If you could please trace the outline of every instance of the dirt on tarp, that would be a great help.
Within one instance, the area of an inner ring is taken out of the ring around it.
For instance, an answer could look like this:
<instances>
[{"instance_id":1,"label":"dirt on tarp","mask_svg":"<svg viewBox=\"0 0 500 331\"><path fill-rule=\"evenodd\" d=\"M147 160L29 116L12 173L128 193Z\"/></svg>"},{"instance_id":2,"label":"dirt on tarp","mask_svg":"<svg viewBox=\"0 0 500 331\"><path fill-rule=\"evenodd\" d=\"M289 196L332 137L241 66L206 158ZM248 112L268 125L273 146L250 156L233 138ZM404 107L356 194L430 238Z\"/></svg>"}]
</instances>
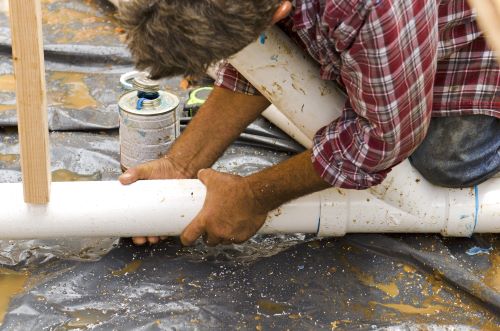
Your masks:
<instances>
[{"instance_id":1,"label":"dirt on tarp","mask_svg":"<svg viewBox=\"0 0 500 331\"><path fill-rule=\"evenodd\" d=\"M80 262L55 260L39 265L31 265L19 273L10 293L17 293L5 314L2 330L33 329L47 329L64 330L77 328L101 330L118 329L164 330L185 329L246 329L269 330L361 329L442 330L499 330L499 295L486 281L491 273L498 274L498 252L472 257L464 251L477 240L498 247L498 237L482 236L472 239L444 239L439 236L356 235L322 240L299 236L261 236L241 246L208 249L201 245L191 248L181 248L179 242L173 239L154 247L139 248L125 242L96 262ZM24 279L22 275L29 275L28 281L34 279L20 295L17 286ZM436 268L436 261L446 261Z\"/></svg>"},{"instance_id":2,"label":"dirt on tarp","mask_svg":"<svg viewBox=\"0 0 500 331\"><path fill-rule=\"evenodd\" d=\"M373 330L496 330L500 329L500 246L497 235L476 235L471 238L444 238L438 235L350 235L340 238L323 239L299 234L293 235L258 236L243 245L209 248L200 245L183 249L177 239L172 238L156 246L134 247L129 241L116 238L0 241L0 330L122 330L204 330L208 329ZM132 69L131 60L121 40L121 31L112 16L112 7L104 1L43 0L43 13L51 147L51 162L53 181L116 180L120 173L119 158L117 100L123 91L118 83L119 75ZM15 85L10 57L10 38L5 0L0 0L0 127L0 182L18 182L21 178L15 111ZM232 145L214 167L219 170L246 175L286 159L290 155L250 146ZM179 88L180 78L163 81L164 86L185 100L186 92ZM486 248L475 255L469 255L473 247Z\"/></svg>"}]
</instances>

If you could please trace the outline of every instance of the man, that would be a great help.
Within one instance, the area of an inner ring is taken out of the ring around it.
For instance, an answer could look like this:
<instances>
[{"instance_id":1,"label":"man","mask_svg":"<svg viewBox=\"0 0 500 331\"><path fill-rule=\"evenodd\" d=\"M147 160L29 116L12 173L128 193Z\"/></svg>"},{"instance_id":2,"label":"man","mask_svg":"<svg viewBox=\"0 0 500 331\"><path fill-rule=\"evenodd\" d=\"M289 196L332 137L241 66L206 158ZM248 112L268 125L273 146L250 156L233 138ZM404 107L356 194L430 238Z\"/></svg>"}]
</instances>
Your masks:
<instances>
[{"instance_id":1,"label":"man","mask_svg":"<svg viewBox=\"0 0 500 331\"><path fill-rule=\"evenodd\" d=\"M231 143L269 104L234 68L227 64L220 66L215 90L192 122L165 157L129 170L119 179L124 185L142 179L177 178L198 178L207 186L207 196L203 208L181 235L182 244L189 245L202 235L207 245L241 243L254 235L263 224L269 211L290 200L332 186L353 189L364 189L382 182L391 168L406 158L433 184L451 187L473 186L496 174L500 168L500 70L475 23L475 15L464 0L298 0L294 1L268 0L231 1L227 0L131 0L120 11L129 46L139 68L150 70L152 78L181 74L195 74L205 71L209 65L234 54L256 39L269 25L278 23L299 42L320 65L322 78L337 81L345 88L348 98L343 115L317 132L312 149L295 156L280 164L245 178L221 173L208 169ZM157 242L158 238L135 238L136 243Z\"/></svg>"}]
</instances>

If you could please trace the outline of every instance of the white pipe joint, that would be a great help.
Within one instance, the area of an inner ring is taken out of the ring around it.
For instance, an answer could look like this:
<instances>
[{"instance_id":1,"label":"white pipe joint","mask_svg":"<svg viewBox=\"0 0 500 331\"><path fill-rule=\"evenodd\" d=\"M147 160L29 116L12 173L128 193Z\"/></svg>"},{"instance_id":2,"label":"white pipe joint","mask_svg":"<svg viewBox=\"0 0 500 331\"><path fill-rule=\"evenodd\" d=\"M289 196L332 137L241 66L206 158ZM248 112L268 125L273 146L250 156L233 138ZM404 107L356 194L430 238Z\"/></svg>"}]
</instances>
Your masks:
<instances>
[{"instance_id":1,"label":"white pipe joint","mask_svg":"<svg viewBox=\"0 0 500 331\"><path fill-rule=\"evenodd\" d=\"M446 236L469 236L474 232L500 232L500 178L492 179L473 189L449 189L435 186L427 182L408 162L404 161L393 169L382 184L364 191L334 189L326 190L320 194L320 204L318 234L322 236L340 236L350 232L405 232L440 233ZM258 41L248 46L228 61L274 105L268 108L263 115L306 147L311 149L313 136L317 130L340 116L345 104L346 97L333 82L320 79L318 66L278 28L272 27L266 34L266 41L262 43Z\"/></svg>"},{"instance_id":2,"label":"white pipe joint","mask_svg":"<svg viewBox=\"0 0 500 331\"><path fill-rule=\"evenodd\" d=\"M202 208L206 192L204 185L197 180L152 180L139 182L124 187L118 181L91 182L56 182L52 184L51 201L48 205L29 205L22 202L22 183L3 184L0 193L2 208L0 215L0 239L36 239L70 237L83 237L179 235ZM453 194L449 194L447 189L436 189L425 194L415 210L404 210L408 206L400 201L410 191L406 188L390 185L376 193L380 198L367 191L344 190L333 188L294 200L270 212L266 222L258 233L317 233L321 236L341 236L347 233L405 233L439 233L456 236L469 236L472 232L499 233L500 178L478 186L478 191L486 192L478 197L479 204L477 215L475 205L469 202L476 200L470 190L453 190Z\"/></svg>"}]
</instances>

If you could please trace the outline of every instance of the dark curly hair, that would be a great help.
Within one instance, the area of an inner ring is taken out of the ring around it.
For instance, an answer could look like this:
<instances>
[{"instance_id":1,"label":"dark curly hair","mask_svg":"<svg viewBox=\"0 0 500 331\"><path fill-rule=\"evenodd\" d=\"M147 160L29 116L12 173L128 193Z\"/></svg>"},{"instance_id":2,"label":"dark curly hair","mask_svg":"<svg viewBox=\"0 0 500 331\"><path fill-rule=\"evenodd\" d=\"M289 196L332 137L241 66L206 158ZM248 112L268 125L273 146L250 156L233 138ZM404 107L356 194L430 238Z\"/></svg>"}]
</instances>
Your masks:
<instances>
[{"instance_id":1,"label":"dark curly hair","mask_svg":"<svg viewBox=\"0 0 500 331\"><path fill-rule=\"evenodd\" d=\"M126 33L126 40L138 69L150 71L151 78L156 79L176 75L197 75L205 72L209 65L233 55L255 40L271 23L272 17L282 0L131 0L121 2L118 17Z\"/></svg>"}]
</instances>

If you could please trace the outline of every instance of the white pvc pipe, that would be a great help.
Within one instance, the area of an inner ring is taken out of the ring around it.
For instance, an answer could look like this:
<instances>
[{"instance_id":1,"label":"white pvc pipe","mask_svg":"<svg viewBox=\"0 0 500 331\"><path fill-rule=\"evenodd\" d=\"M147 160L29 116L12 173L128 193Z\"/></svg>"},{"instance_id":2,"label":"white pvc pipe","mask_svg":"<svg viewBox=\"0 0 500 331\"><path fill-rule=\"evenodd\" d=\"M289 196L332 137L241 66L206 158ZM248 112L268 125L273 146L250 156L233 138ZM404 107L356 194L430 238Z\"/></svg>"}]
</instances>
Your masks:
<instances>
[{"instance_id":1,"label":"white pvc pipe","mask_svg":"<svg viewBox=\"0 0 500 331\"><path fill-rule=\"evenodd\" d=\"M500 179L492 179L474 189L453 190L435 186L427 182L406 160L393 169L383 183L366 191L337 190L338 194L328 193L322 206L319 235L342 235L348 232L438 232L450 236L468 236L475 232L500 232ZM231 58L229 62L275 105L266 111L268 119L293 137L300 137L299 142L309 149L312 145L312 138L317 130L335 119L340 115L345 103L346 97L332 82L320 80L318 65L310 59L278 28L273 27L266 34L266 43L255 42Z\"/></svg>"},{"instance_id":2,"label":"white pvc pipe","mask_svg":"<svg viewBox=\"0 0 500 331\"><path fill-rule=\"evenodd\" d=\"M313 143L311 139L305 134L281 112L273 105L270 105L261 115L274 124L292 138L302 145L307 148L312 148Z\"/></svg>"},{"instance_id":3,"label":"white pvc pipe","mask_svg":"<svg viewBox=\"0 0 500 331\"><path fill-rule=\"evenodd\" d=\"M27 205L22 200L22 187L21 183L1 184L0 199L2 206L0 221L0 239L34 239L72 237L85 237L171 235L177 236L202 208L206 192L203 184L197 180L153 180L138 182L129 186L123 186L116 181L94 182L56 182L52 184L51 201L48 205ZM412 210L405 210L391 201L384 201L365 191L346 191L333 188L301 198L286 204L271 212L260 233L316 233L320 228L323 235L343 235L349 232L431 232L458 235L468 235L473 229L467 228L474 225L474 206L469 199L463 199L462 213L459 217L460 227L446 219L457 197L468 197L459 190L434 189L433 194L425 197L429 215L418 215ZM480 221L475 232L500 232L499 213L487 215L479 214ZM488 183L495 188L487 192L497 198L482 200L482 208L490 211L497 207L500 190L500 179ZM385 195L396 197L400 194L409 194L411 190L404 187L399 191L397 185L386 190ZM450 225L462 230L450 229Z\"/></svg>"},{"instance_id":4,"label":"white pvc pipe","mask_svg":"<svg viewBox=\"0 0 500 331\"><path fill-rule=\"evenodd\" d=\"M0 195L2 206L0 213L0 239L31 239L71 237L139 236L156 235L179 235L188 223L196 216L203 204L206 191L204 186L199 180L152 180L138 182L128 186L121 185L118 181L88 182L52 182L50 203L46 205L29 205L22 202L22 185L18 183L1 184ZM273 214L273 219L261 230L265 233L276 232L316 232L319 218L319 196L314 194L280 208L279 215ZM292 215L298 215L302 222L289 222Z\"/></svg>"},{"instance_id":5,"label":"white pvc pipe","mask_svg":"<svg viewBox=\"0 0 500 331\"><path fill-rule=\"evenodd\" d=\"M107 0L110 2L117 8L119 7L119 3L125 0Z\"/></svg>"},{"instance_id":6,"label":"white pvc pipe","mask_svg":"<svg viewBox=\"0 0 500 331\"><path fill-rule=\"evenodd\" d=\"M281 111L286 111L285 117L307 137L311 138L323 126L340 116L344 108L346 97L336 86L333 82L320 79L318 65L307 58L303 51L296 45L277 27L273 27L266 34L266 40L264 44L256 42L248 46L237 54L229 59L230 63L256 88Z\"/></svg>"}]
</instances>

